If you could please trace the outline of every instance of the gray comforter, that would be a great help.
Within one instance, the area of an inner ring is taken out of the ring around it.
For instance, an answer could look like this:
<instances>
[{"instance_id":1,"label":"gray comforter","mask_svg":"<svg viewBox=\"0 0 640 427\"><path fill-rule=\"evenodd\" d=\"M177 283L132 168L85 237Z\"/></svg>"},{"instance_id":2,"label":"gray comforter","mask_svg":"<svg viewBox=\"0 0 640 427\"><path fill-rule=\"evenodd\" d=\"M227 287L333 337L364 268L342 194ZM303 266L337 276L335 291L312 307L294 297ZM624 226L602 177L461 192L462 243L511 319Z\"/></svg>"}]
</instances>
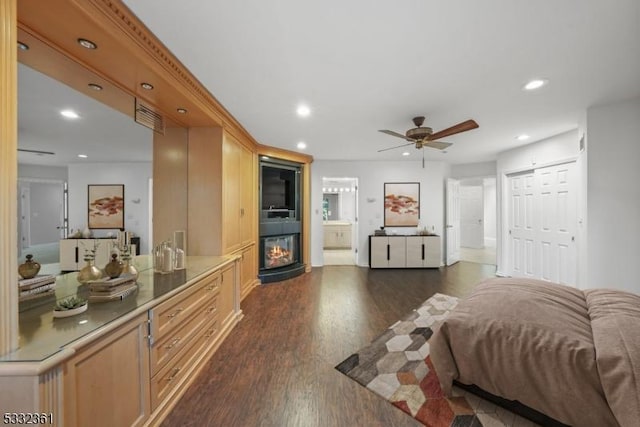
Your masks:
<instances>
[{"instance_id":1,"label":"gray comforter","mask_svg":"<svg viewBox=\"0 0 640 427\"><path fill-rule=\"evenodd\" d=\"M465 384L474 384L490 393L511 400L516 400L561 422L574 426L640 426L640 296L625 292L610 290L581 290L556 284L528 279L497 278L484 281L476 287L471 295L461 301L453 311L439 326L430 340L431 359L443 389L450 396L453 379Z\"/></svg>"}]
</instances>

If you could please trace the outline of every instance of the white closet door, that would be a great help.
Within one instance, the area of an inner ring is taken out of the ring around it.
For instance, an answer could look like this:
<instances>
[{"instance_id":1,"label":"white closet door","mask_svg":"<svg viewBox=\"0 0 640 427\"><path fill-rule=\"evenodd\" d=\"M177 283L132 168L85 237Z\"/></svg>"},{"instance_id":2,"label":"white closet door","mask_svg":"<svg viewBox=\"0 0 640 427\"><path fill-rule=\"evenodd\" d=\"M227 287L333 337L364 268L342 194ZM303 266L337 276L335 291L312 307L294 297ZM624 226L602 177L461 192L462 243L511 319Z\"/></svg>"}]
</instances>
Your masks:
<instances>
[{"instance_id":1,"label":"white closet door","mask_svg":"<svg viewBox=\"0 0 640 427\"><path fill-rule=\"evenodd\" d=\"M509 177L509 245L511 270L511 276L536 278L537 273L536 264L534 218L536 217L534 210L536 206L535 197L535 176L533 170L525 173Z\"/></svg>"},{"instance_id":2,"label":"white closet door","mask_svg":"<svg viewBox=\"0 0 640 427\"><path fill-rule=\"evenodd\" d=\"M576 248L574 238L577 227L577 214L575 162L542 168L508 177L509 191L508 204L510 275L514 277L528 277L571 285L576 284Z\"/></svg>"},{"instance_id":3,"label":"white closet door","mask_svg":"<svg viewBox=\"0 0 640 427\"><path fill-rule=\"evenodd\" d=\"M577 213L575 163L568 163L536 170L536 180L538 184L540 203L540 220L537 228L538 246L540 265L540 279L571 285L576 284L576 252L575 237L577 225Z\"/></svg>"}]
</instances>

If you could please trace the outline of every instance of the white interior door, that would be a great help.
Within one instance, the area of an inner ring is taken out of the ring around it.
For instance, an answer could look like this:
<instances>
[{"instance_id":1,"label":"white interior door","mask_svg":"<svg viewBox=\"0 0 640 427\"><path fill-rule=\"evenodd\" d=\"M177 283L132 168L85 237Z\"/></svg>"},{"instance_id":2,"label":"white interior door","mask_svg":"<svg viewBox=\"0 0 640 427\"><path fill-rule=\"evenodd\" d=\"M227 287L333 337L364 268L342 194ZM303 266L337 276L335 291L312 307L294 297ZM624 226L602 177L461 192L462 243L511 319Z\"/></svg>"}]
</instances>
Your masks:
<instances>
[{"instance_id":1,"label":"white interior door","mask_svg":"<svg viewBox=\"0 0 640 427\"><path fill-rule=\"evenodd\" d=\"M460 181L449 178L447 179L446 202L447 209L446 214L446 264L451 265L459 261L460 257Z\"/></svg>"},{"instance_id":2,"label":"white interior door","mask_svg":"<svg viewBox=\"0 0 640 427\"><path fill-rule=\"evenodd\" d=\"M460 185L459 193L460 197L460 245L463 247L480 249L484 247L484 194L482 185Z\"/></svg>"},{"instance_id":3,"label":"white interior door","mask_svg":"<svg viewBox=\"0 0 640 427\"><path fill-rule=\"evenodd\" d=\"M575 286L577 265L575 238L577 227L577 206L575 174L575 163L568 163L536 170L536 180L538 187L540 202L539 222L537 228L540 274L540 279Z\"/></svg>"},{"instance_id":4,"label":"white interior door","mask_svg":"<svg viewBox=\"0 0 640 427\"><path fill-rule=\"evenodd\" d=\"M509 189L509 236L508 245L510 265L510 275L516 277L528 277L571 285L576 283L577 268L575 239L577 216L575 162L537 169L508 177Z\"/></svg>"},{"instance_id":5,"label":"white interior door","mask_svg":"<svg viewBox=\"0 0 640 427\"><path fill-rule=\"evenodd\" d=\"M535 178L534 171L529 171L522 174L509 177L509 247L511 271L510 275L516 277L526 277L535 278L537 274L536 268L534 220L535 216L534 209L537 204L534 199L535 195Z\"/></svg>"}]
</instances>

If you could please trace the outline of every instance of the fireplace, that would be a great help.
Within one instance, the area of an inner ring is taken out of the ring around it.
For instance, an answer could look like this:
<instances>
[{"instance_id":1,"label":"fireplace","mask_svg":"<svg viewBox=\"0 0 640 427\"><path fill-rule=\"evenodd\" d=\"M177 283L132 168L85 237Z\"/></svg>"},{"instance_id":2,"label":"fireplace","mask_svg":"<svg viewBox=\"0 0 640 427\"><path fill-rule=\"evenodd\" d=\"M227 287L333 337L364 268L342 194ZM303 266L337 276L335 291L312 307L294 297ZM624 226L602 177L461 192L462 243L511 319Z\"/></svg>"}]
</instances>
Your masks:
<instances>
[{"instance_id":1,"label":"fireplace","mask_svg":"<svg viewBox=\"0 0 640 427\"><path fill-rule=\"evenodd\" d=\"M287 266L296 262L298 252L296 242L297 235L290 234L292 235L267 237L263 238L263 251L264 255L262 262L265 269L272 269Z\"/></svg>"},{"instance_id":2,"label":"fireplace","mask_svg":"<svg viewBox=\"0 0 640 427\"><path fill-rule=\"evenodd\" d=\"M260 166L260 226L259 230L260 238L259 278L263 284L289 279L304 273L305 269L302 259L301 234L302 230L301 223L302 212L301 207L301 165L296 163L272 158L266 159L261 157Z\"/></svg>"}]
</instances>

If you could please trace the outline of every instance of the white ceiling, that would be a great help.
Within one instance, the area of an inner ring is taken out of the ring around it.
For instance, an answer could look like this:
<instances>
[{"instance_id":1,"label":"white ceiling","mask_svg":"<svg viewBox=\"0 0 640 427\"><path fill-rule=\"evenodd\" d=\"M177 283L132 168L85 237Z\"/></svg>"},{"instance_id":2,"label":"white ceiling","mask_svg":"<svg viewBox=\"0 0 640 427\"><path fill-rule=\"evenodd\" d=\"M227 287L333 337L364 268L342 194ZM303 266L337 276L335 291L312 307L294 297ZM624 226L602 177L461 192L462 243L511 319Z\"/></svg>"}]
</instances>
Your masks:
<instances>
[{"instance_id":1,"label":"white ceiling","mask_svg":"<svg viewBox=\"0 0 640 427\"><path fill-rule=\"evenodd\" d=\"M384 128L402 133L412 126L411 117L426 115L426 125L437 131L473 117L481 128L444 139L455 144L445 152L425 148L426 158L458 164L493 160L498 152L576 128L587 107L640 96L640 3L636 0L588 0L538 1L512 0L462 1L406 0L393 2L360 0L312 2L295 0L261 1L188 1L126 0L127 4L260 143L297 151L296 142L306 141L306 151L317 159L418 160L422 154L409 146L410 157L401 155L405 148L378 153L380 149L403 145L403 140L377 132ZM77 162L151 161L152 133L129 118L27 67L19 65L19 147L56 152L56 157L19 153L19 163L62 165ZM549 85L536 92L523 92L522 85L533 77L549 78ZM59 109L75 107L81 115L80 121L61 120ZM296 117L295 108L303 101L313 110L309 118ZM524 143L514 139L522 132L532 137ZM89 154L89 160L78 159L80 153Z\"/></svg>"},{"instance_id":2,"label":"white ceiling","mask_svg":"<svg viewBox=\"0 0 640 427\"><path fill-rule=\"evenodd\" d=\"M406 0L398 1L362 0L309 2L297 0L189 1L128 0L124 1L260 143L294 150L301 139L309 145L305 151L317 159L416 160L421 154L411 149L411 156L401 157L402 149L380 153L376 150L403 144L402 140L377 132L380 128L403 132L412 126L411 117L426 115L426 125L437 131L470 118L476 119L481 128L444 139L455 144L445 154L433 149L424 150L428 159L443 160L456 164L491 160L500 151L574 129L587 107L640 95L640 2L636 0L573 0L553 1L507 0L467 1ZM549 84L536 93L524 92L521 88L530 78L547 77ZM304 120L294 114L299 102L308 103L313 113ZM517 142L514 137L525 132L532 137L526 142Z\"/></svg>"}]
</instances>

